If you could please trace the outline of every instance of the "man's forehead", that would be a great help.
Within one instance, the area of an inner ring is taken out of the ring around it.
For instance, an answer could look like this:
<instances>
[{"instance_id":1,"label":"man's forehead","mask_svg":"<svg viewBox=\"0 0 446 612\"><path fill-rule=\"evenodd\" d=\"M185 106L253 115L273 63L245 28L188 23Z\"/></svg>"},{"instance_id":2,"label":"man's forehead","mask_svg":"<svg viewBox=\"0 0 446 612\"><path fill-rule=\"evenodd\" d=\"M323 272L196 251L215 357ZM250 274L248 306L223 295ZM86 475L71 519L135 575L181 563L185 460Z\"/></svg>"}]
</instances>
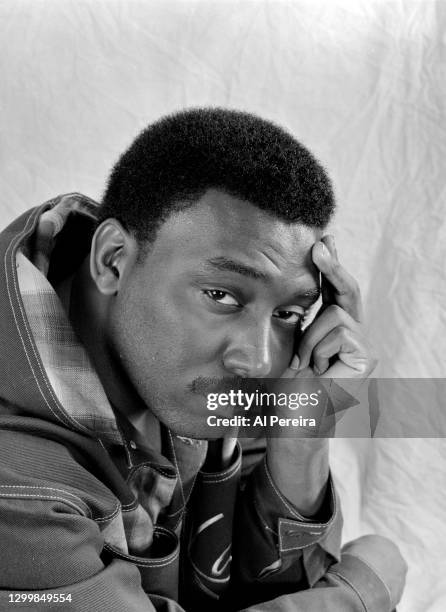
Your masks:
<instances>
[{"instance_id":1,"label":"man's forehead","mask_svg":"<svg viewBox=\"0 0 446 612\"><path fill-rule=\"evenodd\" d=\"M172 214L161 227L158 233L157 245L167 249L181 248L184 253L216 249L224 251L238 250L242 252L257 251L263 254L265 258L277 263L283 260L299 263L307 256L311 265L311 247L321 236L321 231L316 228L310 228L301 224L286 222L262 210L250 203L216 190L209 190L197 203L186 209Z\"/></svg>"},{"instance_id":2,"label":"man's forehead","mask_svg":"<svg viewBox=\"0 0 446 612\"><path fill-rule=\"evenodd\" d=\"M290 224L273 217L249 203L218 192L210 197L205 197L195 205L171 216L161 228L155 241L153 254L163 266L171 265L178 269L207 273L224 272L237 274L262 282L281 280L290 288L300 285L310 298L315 298L319 289L319 277L317 269L312 262L311 248L322 232L314 228L309 228L298 223Z\"/></svg>"}]
</instances>

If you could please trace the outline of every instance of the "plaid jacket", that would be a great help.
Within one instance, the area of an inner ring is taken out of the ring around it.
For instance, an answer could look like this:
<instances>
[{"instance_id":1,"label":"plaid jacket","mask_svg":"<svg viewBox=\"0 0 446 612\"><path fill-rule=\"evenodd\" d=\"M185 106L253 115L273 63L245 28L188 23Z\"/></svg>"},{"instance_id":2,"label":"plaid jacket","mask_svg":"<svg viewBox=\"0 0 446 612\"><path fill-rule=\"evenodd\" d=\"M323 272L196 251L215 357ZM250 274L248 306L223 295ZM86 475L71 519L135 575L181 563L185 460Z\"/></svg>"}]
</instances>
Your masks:
<instances>
[{"instance_id":1,"label":"plaid jacket","mask_svg":"<svg viewBox=\"0 0 446 612\"><path fill-rule=\"evenodd\" d=\"M363 610L358 590L332 569L339 558L342 517L331 482L325 502L326 522L320 523L304 519L277 490L267 469L262 448L238 448L232 464L223 471L208 474L202 470L208 443L179 438L160 424L162 454L134 443L127 431L124 435L86 351L76 337L51 284L73 273L87 253L95 224L96 203L78 194L63 195L23 214L0 235L0 307L0 543L0 610L14 609L15 601L46 603L60 610L94 612L210 609L233 610ZM365 579L368 589L375 578L369 574ZM245 471L246 456L253 468ZM274 604L256 604L276 598Z\"/></svg>"}]
</instances>

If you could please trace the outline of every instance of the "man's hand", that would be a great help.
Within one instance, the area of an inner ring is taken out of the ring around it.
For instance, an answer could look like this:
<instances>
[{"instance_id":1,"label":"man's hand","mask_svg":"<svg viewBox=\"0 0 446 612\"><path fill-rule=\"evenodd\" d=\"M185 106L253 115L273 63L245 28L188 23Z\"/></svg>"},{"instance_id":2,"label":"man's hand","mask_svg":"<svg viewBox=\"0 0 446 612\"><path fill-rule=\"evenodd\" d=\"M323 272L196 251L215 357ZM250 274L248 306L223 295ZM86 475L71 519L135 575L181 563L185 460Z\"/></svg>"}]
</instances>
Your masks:
<instances>
[{"instance_id":1,"label":"man's hand","mask_svg":"<svg viewBox=\"0 0 446 612\"><path fill-rule=\"evenodd\" d=\"M302 334L297 353L282 378L305 378L319 376L325 378L367 378L377 363L362 328L362 307L359 287L351 275L339 264L333 237L328 235L314 245L312 253L313 261L321 272L322 290L322 306L315 319ZM324 500L328 476L328 441L324 439L303 439L269 438L267 444L267 462L273 480L280 491L304 516L311 517L318 513Z\"/></svg>"},{"instance_id":2,"label":"man's hand","mask_svg":"<svg viewBox=\"0 0 446 612\"><path fill-rule=\"evenodd\" d=\"M322 288L322 306L315 319L303 334L300 340L297 357L293 360L283 377L295 377L298 370L300 376L310 376L309 366L315 375L330 378L367 378L377 364L370 344L366 338L362 326L362 306L360 292L357 282L339 263L333 237L328 235L314 245L312 252L313 261L321 272Z\"/></svg>"}]
</instances>

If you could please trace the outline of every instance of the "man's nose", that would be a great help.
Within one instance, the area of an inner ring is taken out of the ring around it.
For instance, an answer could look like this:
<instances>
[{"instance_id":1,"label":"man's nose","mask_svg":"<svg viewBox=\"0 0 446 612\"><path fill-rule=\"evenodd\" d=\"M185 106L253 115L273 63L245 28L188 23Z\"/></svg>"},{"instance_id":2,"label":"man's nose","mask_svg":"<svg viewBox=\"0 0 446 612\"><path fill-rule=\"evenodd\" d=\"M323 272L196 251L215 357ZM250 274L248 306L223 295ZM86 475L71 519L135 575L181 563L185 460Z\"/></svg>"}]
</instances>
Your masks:
<instances>
[{"instance_id":1,"label":"man's nose","mask_svg":"<svg viewBox=\"0 0 446 612\"><path fill-rule=\"evenodd\" d=\"M267 377L271 371L272 365L272 360L270 340L270 335L271 329L269 325L256 325L249 329L245 329L241 332L236 332L224 352L223 357L224 368L233 374L245 378L258 378Z\"/></svg>"}]
</instances>

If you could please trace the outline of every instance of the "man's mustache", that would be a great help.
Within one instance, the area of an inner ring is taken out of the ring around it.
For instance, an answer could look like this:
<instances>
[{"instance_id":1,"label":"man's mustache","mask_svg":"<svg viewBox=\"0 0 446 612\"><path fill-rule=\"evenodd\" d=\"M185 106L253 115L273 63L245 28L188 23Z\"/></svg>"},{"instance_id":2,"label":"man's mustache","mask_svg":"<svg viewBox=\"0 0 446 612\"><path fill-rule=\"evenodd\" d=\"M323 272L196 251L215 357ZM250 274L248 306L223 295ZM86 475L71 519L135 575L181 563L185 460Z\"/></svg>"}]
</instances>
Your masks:
<instances>
[{"instance_id":1,"label":"man's mustache","mask_svg":"<svg viewBox=\"0 0 446 612\"><path fill-rule=\"evenodd\" d=\"M239 390L245 393L254 393L256 390L260 392L266 391L266 386L262 379L248 378L238 377L233 377L214 378L210 377L198 377L188 384L188 388L191 392L205 396L210 393L228 393L231 391L237 392Z\"/></svg>"}]
</instances>

